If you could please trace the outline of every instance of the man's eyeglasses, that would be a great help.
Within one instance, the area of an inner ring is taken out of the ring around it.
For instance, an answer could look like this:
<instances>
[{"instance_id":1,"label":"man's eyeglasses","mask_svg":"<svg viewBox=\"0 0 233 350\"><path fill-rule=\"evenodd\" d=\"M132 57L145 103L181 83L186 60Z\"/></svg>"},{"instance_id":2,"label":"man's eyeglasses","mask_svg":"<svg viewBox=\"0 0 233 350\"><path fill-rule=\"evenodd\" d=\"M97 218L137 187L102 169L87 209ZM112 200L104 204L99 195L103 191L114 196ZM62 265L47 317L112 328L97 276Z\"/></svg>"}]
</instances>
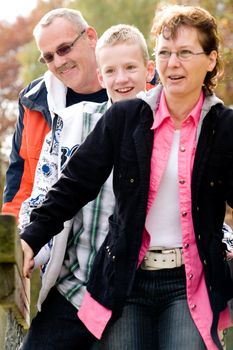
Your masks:
<instances>
[{"instance_id":1,"label":"man's eyeglasses","mask_svg":"<svg viewBox=\"0 0 233 350\"><path fill-rule=\"evenodd\" d=\"M181 49L183 50L174 51L174 52L166 50L164 50L158 51L157 56L159 60L166 60L170 59L171 55L174 54L178 57L177 58L181 60L182 61L190 60L193 56L202 54L206 54L204 51L195 53L193 51L185 49Z\"/></svg>"},{"instance_id":2,"label":"man's eyeglasses","mask_svg":"<svg viewBox=\"0 0 233 350\"><path fill-rule=\"evenodd\" d=\"M39 58L39 62L46 64L50 63L54 60L54 56L55 52L58 56L64 56L70 52L71 52L72 49L74 45L78 40L85 32L86 30L84 29L74 40L72 43L68 44L63 44L59 47L57 49L54 53L52 52L48 52Z\"/></svg>"}]
</instances>

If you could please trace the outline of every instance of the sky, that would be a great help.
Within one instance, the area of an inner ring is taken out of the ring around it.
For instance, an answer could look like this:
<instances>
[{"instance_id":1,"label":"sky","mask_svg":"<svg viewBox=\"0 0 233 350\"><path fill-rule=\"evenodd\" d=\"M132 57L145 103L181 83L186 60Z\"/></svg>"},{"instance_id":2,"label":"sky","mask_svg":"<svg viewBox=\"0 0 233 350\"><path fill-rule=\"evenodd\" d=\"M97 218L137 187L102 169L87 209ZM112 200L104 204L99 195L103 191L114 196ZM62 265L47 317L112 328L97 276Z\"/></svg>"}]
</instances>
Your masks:
<instances>
[{"instance_id":1,"label":"sky","mask_svg":"<svg viewBox=\"0 0 233 350\"><path fill-rule=\"evenodd\" d=\"M7 0L5 1L1 1L0 8L0 20L5 20L11 23L14 22L15 18L20 15L22 16L26 16L30 13L32 9L36 7L37 1L38 0Z\"/></svg>"}]
</instances>

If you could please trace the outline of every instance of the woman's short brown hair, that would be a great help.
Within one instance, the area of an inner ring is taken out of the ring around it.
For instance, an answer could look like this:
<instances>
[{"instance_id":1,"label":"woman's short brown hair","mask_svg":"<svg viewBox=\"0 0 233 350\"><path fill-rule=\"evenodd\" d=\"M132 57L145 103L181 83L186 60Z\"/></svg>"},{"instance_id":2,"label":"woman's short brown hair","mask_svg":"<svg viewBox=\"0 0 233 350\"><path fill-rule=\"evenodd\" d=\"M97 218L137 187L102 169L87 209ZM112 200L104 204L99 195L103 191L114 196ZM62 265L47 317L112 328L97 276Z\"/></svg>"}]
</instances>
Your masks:
<instances>
[{"instance_id":1,"label":"woman's short brown hair","mask_svg":"<svg viewBox=\"0 0 233 350\"><path fill-rule=\"evenodd\" d=\"M215 67L212 72L207 72L204 82L204 84L207 93L212 94L219 78L223 72L222 63L219 54L219 46L220 42L215 18L206 10L200 7L180 5L174 5L161 8L156 12L153 22L151 32L155 39L161 34L174 38L176 38L179 27L183 25L197 29L199 40L204 52L208 55L214 50L217 51L218 55Z\"/></svg>"}]
</instances>

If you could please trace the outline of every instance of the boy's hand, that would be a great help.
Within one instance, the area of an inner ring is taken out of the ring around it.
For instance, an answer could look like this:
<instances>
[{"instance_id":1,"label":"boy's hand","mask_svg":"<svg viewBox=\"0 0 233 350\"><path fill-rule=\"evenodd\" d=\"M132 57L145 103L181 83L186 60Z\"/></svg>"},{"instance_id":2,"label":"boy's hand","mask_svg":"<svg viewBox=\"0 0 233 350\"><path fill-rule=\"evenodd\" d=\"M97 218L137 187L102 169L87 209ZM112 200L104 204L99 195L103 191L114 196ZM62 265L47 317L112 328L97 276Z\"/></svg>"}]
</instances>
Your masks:
<instances>
[{"instance_id":1,"label":"boy's hand","mask_svg":"<svg viewBox=\"0 0 233 350\"><path fill-rule=\"evenodd\" d=\"M21 244L23 252L23 276L27 278L30 278L33 270L34 264L34 255L33 251L30 247L25 241L21 239Z\"/></svg>"}]
</instances>

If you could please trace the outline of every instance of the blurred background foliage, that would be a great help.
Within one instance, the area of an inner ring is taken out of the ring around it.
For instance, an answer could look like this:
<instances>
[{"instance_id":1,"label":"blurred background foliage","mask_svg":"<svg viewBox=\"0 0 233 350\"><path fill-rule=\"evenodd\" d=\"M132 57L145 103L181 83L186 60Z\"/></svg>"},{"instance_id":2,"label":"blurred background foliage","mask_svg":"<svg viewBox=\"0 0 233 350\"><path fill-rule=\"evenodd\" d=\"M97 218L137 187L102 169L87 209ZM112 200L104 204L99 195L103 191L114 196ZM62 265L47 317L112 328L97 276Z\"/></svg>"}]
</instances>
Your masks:
<instances>
[{"instance_id":1,"label":"blurred background foliage","mask_svg":"<svg viewBox=\"0 0 233 350\"><path fill-rule=\"evenodd\" d=\"M0 193L2 193L2 185L4 176L8 161L10 138L11 138L17 116L17 102L19 91L32 80L42 74L46 67L40 64L38 60L39 53L32 36L32 31L35 25L42 16L48 11L54 8L61 7L68 7L80 10L91 26L95 27L99 35L111 25L119 23L127 23L135 25L142 31L146 38L151 52L153 48L153 43L150 37L150 30L154 13L157 7L163 4L186 4L199 5L210 11L218 20L222 43L221 52L225 62L225 74L216 91L219 97L223 99L226 105L233 105L233 19L232 0L223 0L219 1L213 0L160 1L156 0L97 0L56 0L38 0L35 9L26 17L17 17L14 23L8 23L4 21L0 21L0 123Z\"/></svg>"}]
</instances>

